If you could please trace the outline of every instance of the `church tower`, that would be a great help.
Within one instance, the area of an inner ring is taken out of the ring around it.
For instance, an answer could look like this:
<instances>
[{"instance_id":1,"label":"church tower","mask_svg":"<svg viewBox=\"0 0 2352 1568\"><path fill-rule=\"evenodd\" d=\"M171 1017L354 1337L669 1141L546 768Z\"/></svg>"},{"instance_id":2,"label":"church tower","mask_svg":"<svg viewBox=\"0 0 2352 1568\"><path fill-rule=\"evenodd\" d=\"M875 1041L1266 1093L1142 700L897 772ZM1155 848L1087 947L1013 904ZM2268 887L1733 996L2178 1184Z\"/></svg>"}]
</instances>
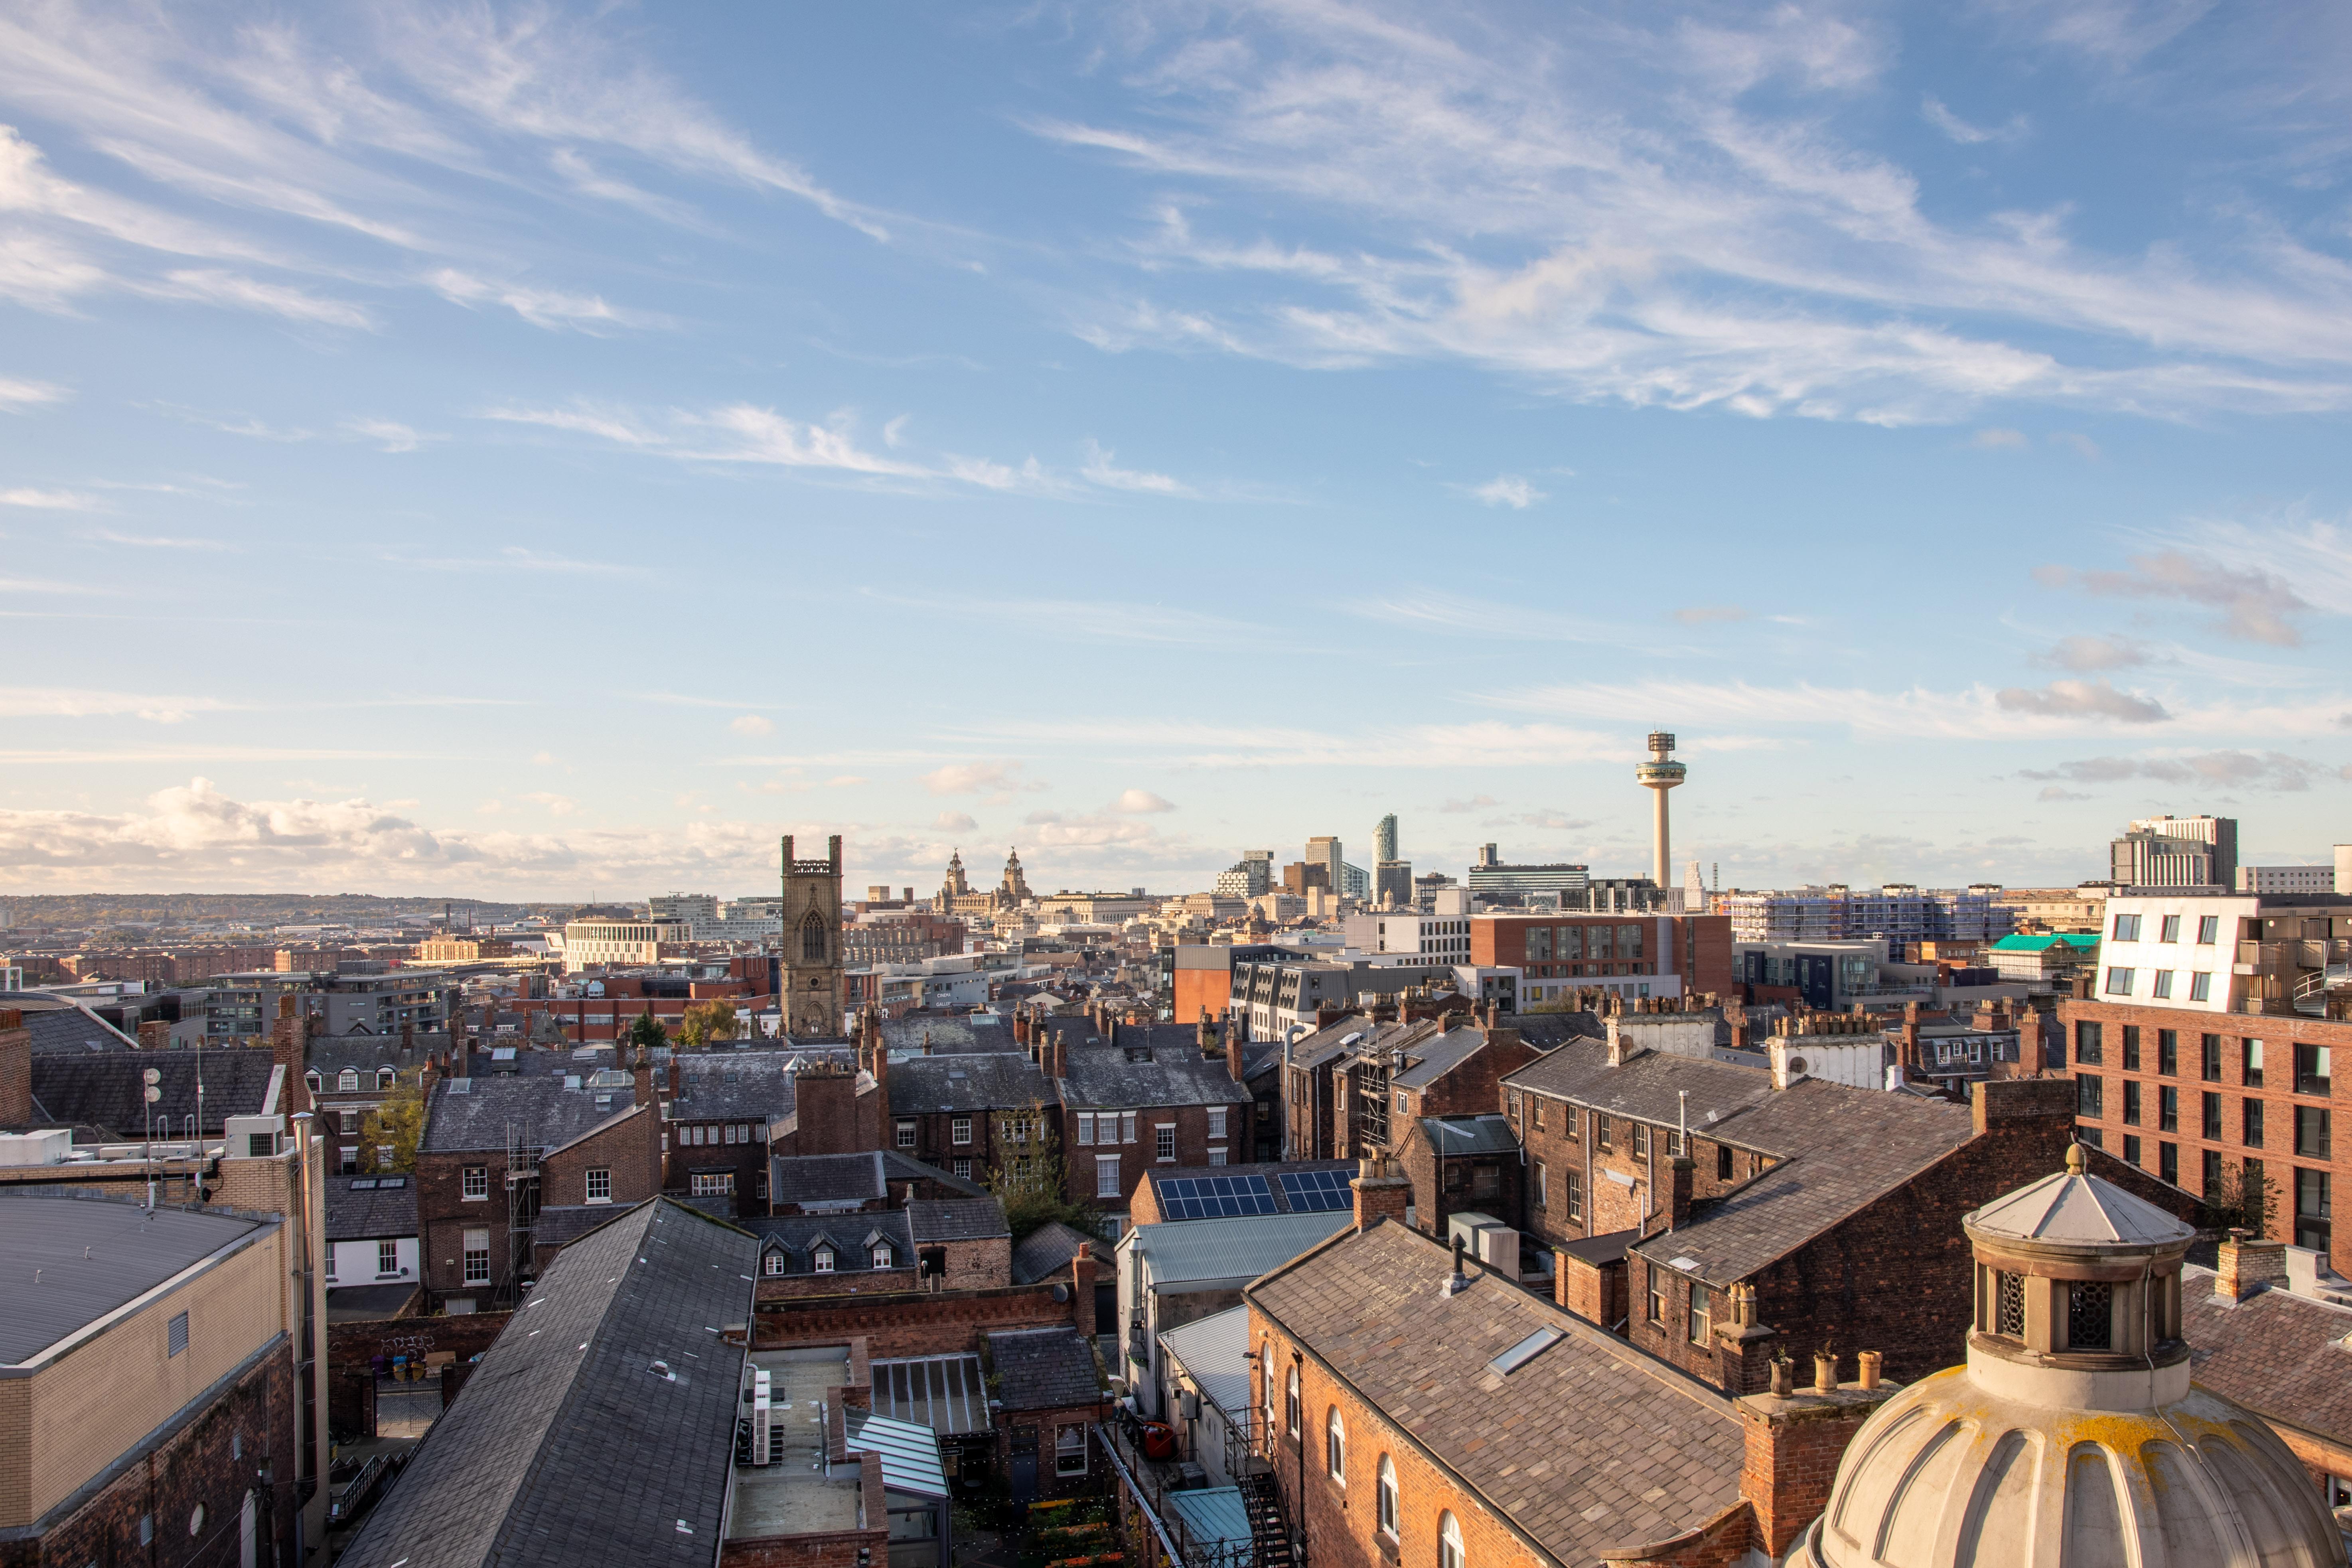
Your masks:
<instances>
[{"instance_id":1,"label":"church tower","mask_svg":"<svg viewBox=\"0 0 2352 1568\"><path fill-rule=\"evenodd\" d=\"M844 1031L845 1005L842 952L842 838L830 837L826 859L795 859L793 837L782 838L781 1012L783 1032L798 1038L839 1037Z\"/></svg>"}]
</instances>

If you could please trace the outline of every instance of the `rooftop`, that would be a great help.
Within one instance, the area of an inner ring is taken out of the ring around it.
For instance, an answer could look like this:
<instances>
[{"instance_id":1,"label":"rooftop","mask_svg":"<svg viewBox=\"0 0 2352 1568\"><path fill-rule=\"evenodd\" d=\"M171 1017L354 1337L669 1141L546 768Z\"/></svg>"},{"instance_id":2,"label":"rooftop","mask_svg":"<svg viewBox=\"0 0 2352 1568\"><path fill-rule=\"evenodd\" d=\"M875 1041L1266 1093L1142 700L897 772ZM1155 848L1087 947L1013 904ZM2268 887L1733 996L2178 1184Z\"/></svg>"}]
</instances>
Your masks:
<instances>
[{"instance_id":1,"label":"rooftop","mask_svg":"<svg viewBox=\"0 0 2352 1568\"><path fill-rule=\"evenodd\" d=\"M1352 1223L1352 1210L1324 1213L1281 1214L1142 1225L1133 1227L1118 1245L1147 1261L1152 1289L1159 1291L1238 1285L1298 1256Z\"/></svg>"},{"instance_id":2,"label":"rooftop","mask_svg":"<svg viewBox=\"0 0 2352 1568\"><path fill-rule=\"evenodd\" d=\"M1190 1375L1202 1393L1231 1417L1245 1418L1251 1404L1251 1374L1248 1346L1248 1308L1243 1304L1161 1332L1160 1341L1165 1350Z\"/></svg>"},{"instance_id":3,"label":"rooftop","mask_svg":"<svg viewBox=\"0 0 2352 1568\"><path fill-rule=\"evenodd\" d=\"M1098 1261L1108 1261L1111 1253L1108 1243L1087 1236L1064 1223L1053 1220L1022 1239L1013 1250L1011 1272L1014 1284L1025 1285L1066 1273L1080 1247L1091 1247Z\"/></svg>"},{"instance_id":4,"label":"rooftop","mask_svg":"<svg viewBox=\"0 0 2352 1568\"><path fill-rule=\"evenodd\" d=\"M555 1076L493 1076L440 1081L431 1094L420 1152L457 1152L504 1151L510 1139L531 1150L552 1149L570 1142L601 1124L635 1109L632 1091L616 1088L569 1087L565 1078Z\"/></svg>"},{"instance_id":5,"label":"rooftop","mask_svg":"<svg viewBox=\"0 0 2352 1568\"><path fill-rule=\"evenodd\" d=\"M1745 1449L1741 1427L1729 1402L1498 1277L1474 1270L1467 1289L1449 1298L1442 1289L1452 1265L1446 1247L1391 1222L1349 1232L1249 1287L1248 1300L1317 1355L1363 1400L1561 1563L1587 1563L1695 1530L1737 1501ZM1497 1358L1533 1341L1537 1348L1506 1373L1495 1370Z\"/></svg>"},{"instance_id":6,"label":"rooftop","mask_svg":"<svg viewBox=\"0 0 2352 1568\"><path fill-rule=\"evenodd\" d=\"M10 1304L0 1315L0 1365L20 1366L209 1258L235 1250L271 1222L215 1212L146 1207L137 1202L12 1187L0 1191L0 1293Z\"/></svg>"},{"instance_id":7,"label":"rooftop","mask_svg":"<svg viewBox=\"0 0 2352 1568\"><path fill-rule=\"evenodd\" d=\"M1189 1039L1180 1047L1150 1047L1150 1060L1131 1059L1129 1048L1122 1046L1085 1046L1066 1051L1060 1086L1062 1103L1073 1107L1110 1107L1228 1106L1251 1102L1251 1091L1232 1077L1223 1055L1207 1059Z\"/></svg>"},{"instance_id":8,"label":"rooftop","mask_svg":"<svg viewBox=\"0 0 2352 1568\"><path fill-rule=\"evenodd\" d=\"M2295 1428L2342 1446L2352 1442L2352 1310L2273 1287L2235 1302L2214 1296L2214 1271L2191 1265L2183 1268L2181 1280L2182 1337L2189 1346L2194 1381L2251 1407L2273 1422Z\"/></svg>"},{"instance_id":9,"label":"rooftop","mask_svg":"<svg viewBox=\"0 0 2352 1568\"><path fill-rule=\"evenodd\" d=\"M201 1132L218 1137L227 1116L263 1113L266 1107L282 1110L284 1095L272 1052L260 1047L216 1049L35 1055L31 1066L36 1120L44 1123L100 1129L107 1140L132 1140L143 1136L152 1109L144 1098L144 1071L158 1071L160 1099L151 1105L154 1118L179 1130L201 1111Z\"/></svg>"},{"instance_id":10,"label":"rooftop","mask_svg":"<svg viewBox=\"0 0 2352 1568\"><path fill-rule=\"evenodd\" d=\"M333 1241L395 1238L418 1236L417 1194L412 1178L406 1175L348 1176L330 1175L325 1182L325 1239Z\"/></svg>"},{"instance_id":11,"label":"rooftop","mask_svg":"<svg viewBox=\"0 0 2352 1568\"><path fill-rule=\"evenodd\" d=\"M1005 1409L1015 1411L1061 1409L1098 1405L1109 1398L1093 1347L1072 1327L1057 1327L992 1332L987 1336L988 1358L997 1380L996 1395Z\"/></svg>"},{"instance_id":12,"label":"rooftop","mask_svg":"<svg viewBox=\"0 0 2352 1568\"><path fill-rule=\"evenodd\" d=\"M341 1560L351 1568L575 1567L583 1562L614 1561L709 1568L725 1508L743 1352L719 1339L719 1328L749 1319L755 1242L749 1237L664 1199L639 1205L562 1251L478 1366L460 1394L420 1444L401 1482L377 1505ZM629 1434L627 1463L614 1462L613 1433Z\"/></svg>"},{"instance_id":13,"label":"rooftop","mask_svg":"<svg viewBox=\"0 0 2352 1568\"><path fill-rule=\"evenodd\" d=\"M1055 1087L1024 1053L1006 1051L995 1053L923 1057L891 1061L887 1070L890 1108L896 1116L950 1111L983 1111L1055 1103Z\"/></svg>"},{"instance_id":14,"label":"rooftop","mask_svg":"<svg viewBox=\"0 0 2352 1568\"><path fill-rule=\"evenodd\" d=\"M938 1242L974 1240L1010 1237L1010 1228L1001 1203L992 1197L913 1201L907 1205L908 1216L917 1246Z\"/></svg>"}]
</instances>

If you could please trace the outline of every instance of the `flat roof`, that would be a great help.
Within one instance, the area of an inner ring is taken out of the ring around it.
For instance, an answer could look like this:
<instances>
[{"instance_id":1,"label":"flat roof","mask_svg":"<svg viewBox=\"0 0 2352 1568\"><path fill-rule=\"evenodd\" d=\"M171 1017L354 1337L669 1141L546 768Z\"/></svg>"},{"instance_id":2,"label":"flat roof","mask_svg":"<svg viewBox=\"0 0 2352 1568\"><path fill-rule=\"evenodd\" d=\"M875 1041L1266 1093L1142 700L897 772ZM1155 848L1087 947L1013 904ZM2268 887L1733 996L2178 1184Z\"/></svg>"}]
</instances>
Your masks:
<instances>
[{"instance_id":1,"label":"flat roof","mask_svg":"<svg viewBox=\"0 0 2352 1568\"><path fill-rule=\"evenodd\" d=\"M0 1314L0 1365L23 1366L61 1342L217 1254L233 1249L270 1222L215 1212L146 1207L135 1201L19 1189L0 1189L0 1293L9 1304Z\"/></svg>"}]
</instances>

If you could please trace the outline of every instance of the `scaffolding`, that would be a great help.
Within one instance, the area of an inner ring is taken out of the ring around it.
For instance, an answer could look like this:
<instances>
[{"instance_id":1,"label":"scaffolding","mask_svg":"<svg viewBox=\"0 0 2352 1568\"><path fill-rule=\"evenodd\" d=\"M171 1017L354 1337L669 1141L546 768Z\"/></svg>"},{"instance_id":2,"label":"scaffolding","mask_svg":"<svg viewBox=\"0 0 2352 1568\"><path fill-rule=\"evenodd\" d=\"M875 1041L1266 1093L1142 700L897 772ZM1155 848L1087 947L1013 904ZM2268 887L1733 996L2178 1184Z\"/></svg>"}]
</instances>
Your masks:
<instances>
[{"instance_id":1,"label":"scaffolding","mask_svg":"<svg viewBox=\"0 0 2352 1568\"><path fill-rule=\"evenodd\" d=\"M542 1152L538 1146L525 1143L514 1121L505 1123L505 1178L507 1203L507 1255L503 1275L494 1283L498 1296L510 1303L519 1302L521 1284L530 1267L531 1234L538 1208L539 1161Z\"/></svg>"}]
</instances>

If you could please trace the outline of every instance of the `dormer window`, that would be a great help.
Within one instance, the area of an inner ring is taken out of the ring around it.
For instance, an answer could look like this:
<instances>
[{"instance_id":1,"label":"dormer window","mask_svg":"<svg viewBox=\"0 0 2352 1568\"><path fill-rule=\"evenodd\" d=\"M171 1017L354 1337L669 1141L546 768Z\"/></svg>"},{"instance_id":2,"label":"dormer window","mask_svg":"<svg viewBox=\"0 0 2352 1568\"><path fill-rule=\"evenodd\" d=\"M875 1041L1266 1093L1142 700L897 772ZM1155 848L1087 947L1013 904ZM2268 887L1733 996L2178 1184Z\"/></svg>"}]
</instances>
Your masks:
<instances>
[{"instance_id":1,"label":"dormer window","mask_svg":"<svg viewBox=\"0 0 2352 1568\"><path fill-rule=\"evenodd\" d=\"M311 1092L316 1093L323 1089L323 1077L317 1069L310 1069L305 1073L306 1085Z\"/></svg>"},{"instance_id":2,"label":"dormer window","mask_svg":"<svg viewBox=\"0 0 2352 1568\"><path fill-rule=\"evenodd\" d=\"M829 1246L820 1246L813 1252L813 1271L819 1273L834 1272L835 1268L835 1251Z\"/></svg>"},{"instance_id":3,"label":"dormer window","mask_svg":"<svg viewBox=\"0 0 2352 1568\"><path fill-rule=\"evenodd\" d=\"M872 1268L878 1269L887 1269L894 1267L895 1259L893 1247L887 1242L876 1245L872 1249L871 1255Z\"/></svg>"},{"instance_id":4,"label":"dormer window","mask_svg":"<svg viewBox=\"0 0 2352 1568\"><path fill-rule=\"evenodd\" d=\"M382 1067L377 1071L377 1089L383 1090L389 1090L394 1087L395 1079L395 1070L389 1067Z\"/></svg>"},{"instance_id":5,"label":"dormer window","mask_svg":"<svg viewBox=\"0 0 2352 1568\"><path fill-rule=\"evenodd\" d=\"M338 1079L338 1088L340 1091L356 1091L359 1087L359 1075L357 1069L352 1068L346 1068L340 1072Z\"/></svg>"},{"instance_id":6,"label":"dormer window","mask_svg":"<svg viewBox=\"0 0 2352 1568\"><path fill-rule=\"evenodd\" d=\"M762 1259L762 1274L771 1277L782 1276L787 1272L787 1259L785 1254L778 1249L771 1249L764 1254Z\"/></svg>"}]
</instances>

